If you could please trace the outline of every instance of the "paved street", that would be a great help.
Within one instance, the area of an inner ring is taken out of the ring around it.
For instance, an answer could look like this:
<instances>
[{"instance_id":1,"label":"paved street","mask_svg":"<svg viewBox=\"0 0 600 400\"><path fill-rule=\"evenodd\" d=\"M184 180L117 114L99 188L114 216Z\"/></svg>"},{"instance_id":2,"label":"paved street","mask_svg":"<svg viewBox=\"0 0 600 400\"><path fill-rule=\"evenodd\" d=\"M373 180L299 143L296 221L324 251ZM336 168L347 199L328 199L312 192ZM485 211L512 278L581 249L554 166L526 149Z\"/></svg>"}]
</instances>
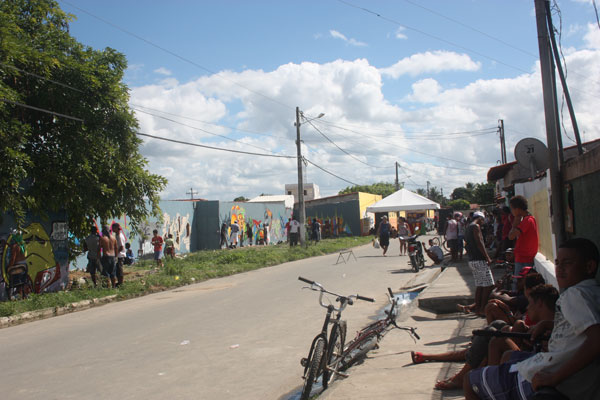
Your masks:
<instances>
[{"instance_id":1,"label":"paved street","mask_svg":"<svg viewBox=\"0 0 600 400\"><path fill-rule=\"evenodd\" d=\"M349 335L361 327L387 302L385 295L386 287L399 288L414 276L408 265L408 257L398 257L398 241L393 241L388 257L381 257L381 251L367 245L354 250L358 260L335 265L338 254L304 260L198 284L119 303L115 303L85 311L0 330L0 359L12 361L5 364L0 379L4 399L192 399L273 399L291 391L301 383L300 357L306 356L311 339L321 327L325 311L317 304L317 293L303 290L298 275L319 281L328 289L347 294L355 293L376 298L376 303L359 302L345 311Z\"/></svg>"}]
</instances>

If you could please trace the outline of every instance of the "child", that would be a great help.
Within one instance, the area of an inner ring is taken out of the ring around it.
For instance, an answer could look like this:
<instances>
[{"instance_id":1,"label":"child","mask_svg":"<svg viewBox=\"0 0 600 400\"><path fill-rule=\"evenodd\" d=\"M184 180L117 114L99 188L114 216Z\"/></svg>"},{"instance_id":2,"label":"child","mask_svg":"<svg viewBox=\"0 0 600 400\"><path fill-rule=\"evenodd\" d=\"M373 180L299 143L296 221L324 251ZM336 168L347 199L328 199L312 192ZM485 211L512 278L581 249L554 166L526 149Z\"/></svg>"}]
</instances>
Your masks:
<instances>
[{"instance_id":1,"label":"child","mask_svg":"<svg viewBox=\"0 0 600 400\"><path fill-rule=\"evenodd\" d=\"M168 234L167 239L164 241L165 245L165 249L164 253L166 257L170 255L173 260L175 252L173 236L172 234Z\"/></svg>"},{"instance_id":2,"label":"child","mask_svg":"<svg viewBox=\"0 0 600 400\"><path fill-rule=\"evenodd\" d=\"M463 387L466 399L488 399L500 394L507 399L531 399L535 391L543 387L553 387L569 398L578 400L597 399L600 388L600 302L600 286L595 278L600 257L598 249L594 243L586 239L578 238L567 241L559 247L556 263L556 277L562 293L557 301L554 321L541 321L531 333L534 338L542 334L548 329L553 329L547 352L542 352L515 364L506 363L494 368L473 370L465 379Z\"/></svg>"},{"instance_id":3,"label":"child","mask_svg":"<svg viewBox=\"0 0 600 400\"><path fill-rule=\"evenodd\" d=\"M153 237L151 241L152 246L153 244L154 250L154 258L158 268L162 267L162 251L163 239L158 234L158 233L157 229L153 230Z\"/></svg>"},{"instance_id":4,"label":"child","mask_svg":"<svg viewBox=\"0 0 600 400\"><path fill-rule=\"evenodd\" d=\"M127 265L131 265L135 262L135 258L132 250L131 247L130 243L126 243L125 245L126 251L126 257L124 261L125 264Z\"/></svg>"}]
</instances>

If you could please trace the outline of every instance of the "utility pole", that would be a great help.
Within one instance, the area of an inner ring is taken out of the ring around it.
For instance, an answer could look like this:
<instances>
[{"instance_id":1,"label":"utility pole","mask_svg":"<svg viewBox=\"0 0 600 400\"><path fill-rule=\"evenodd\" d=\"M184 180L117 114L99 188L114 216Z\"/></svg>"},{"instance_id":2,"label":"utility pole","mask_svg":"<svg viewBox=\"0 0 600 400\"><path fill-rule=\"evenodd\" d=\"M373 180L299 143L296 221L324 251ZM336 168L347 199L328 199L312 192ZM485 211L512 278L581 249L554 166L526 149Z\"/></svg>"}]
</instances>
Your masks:
<instances>
[{"instance_id":1,"label":"utility pole","mask_svg":"<svg viewBox=\"0 0 600 400\"><path fill-rule=\"evenodd\" d=\"M556 88L554 77L554 67L552 58L550 41L548 32L546 4L547 0L535 0L536 22L537 26L538 38L544 106L547 142L549 153L549 161L551 192L551 215L552 229L555 240L555 248L565 240L565 234L562 203L562 185L561 166L559 165L558 142L558 138L560 134L558 125Z\"/></svg>"},{"instance_id":2,"label":"utility pole","mask_svg":"<svg viewBox=\"0 0 600 400\"><path fill-rule=\"evenodd\" d=\"M429 198L430 194L430 181L425 182L427 183L427 198Z\"/></svg>"},{"instance_id":3,"label":"utility pole","mask_svg":"<svg viewBox=\"0 0 600 400\"><path fill-rule=\"evenodd\" d=\"M298 221L300 224L300 230L299 234L301 246L305 246L305 222L306 218L305 214L304 193L303 179L302 166L303 160L301 152L300 118L300 112L299 107L296 107L296 128L297 138L296 142L297 146L297 157L298 179L298 183L297 187L298 191L298 211L299 209Z\"/></svg>"},{"instance_id":4,"label":"utility pole","mask_svg":"<svg viewBox=\"0 0 600 400\"><path fill-rule=\"evenodd\" d=\"M507 162L506 147L505 138L504 123L503 119L499 119L501 120L498 120L499 126L498 126L500 138L501 150L501 164L506 164Z\"/></svg>"},{"instance_id":5,"label":"utility pole","mask_svg":"<svg viewBox=\"0 0 600 400\"><path fill-rule=\"evenodd\" d=\"M191 200L194 200L194 194L198 194L198 192L196 192L192 189L194 188L190 188L190 191L186 192L186 194L190 194L191 198Z\"/></svg>"},{"instance_id":6,"label":"utility pole","mask_svg":"<svg viewBox=\"0 0 600 400\"><path fill-rule=\"evenodd\" d=\"M396 175L395 182L395 190L398 191L400 189L399 184L398 170L399 164L398 162L395 162Z\"/></svg>"}]
</instances>

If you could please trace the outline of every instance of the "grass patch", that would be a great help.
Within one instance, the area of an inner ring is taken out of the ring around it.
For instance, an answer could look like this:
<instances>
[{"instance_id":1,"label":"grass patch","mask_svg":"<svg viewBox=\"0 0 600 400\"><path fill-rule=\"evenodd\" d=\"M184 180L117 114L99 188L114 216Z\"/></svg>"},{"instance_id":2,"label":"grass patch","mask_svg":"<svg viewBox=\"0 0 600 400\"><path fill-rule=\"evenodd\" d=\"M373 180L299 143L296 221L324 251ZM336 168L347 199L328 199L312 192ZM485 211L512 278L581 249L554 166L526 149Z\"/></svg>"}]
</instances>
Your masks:
<instances>
[{"instance_id":1,"label":"grass patch","mask_svg":"<svg viewBox=\"0 0 600 400\"><path fill-rule=\"evenodd\" d=\"M27 300L0 302L0 318L25 312L55 307L62 307L74 302L93 299L116 294L119 299L125 299L152 292L203 281L214 278L227 276L283 263L336 252L340 250L368 243L372 238L368 237L349 237L334 239L325 239L315 245L311 245L306 248L297 247L291 248L286 244L267 246L254 246L231 250L211 250L195 252L181 258L165 260L165 267L157 271L153 271L154 261L141 261L134 266L126 269L127 277L122 287L117 290L106 288L95 288L89 284L82 285L63 292L30 295Z\"/></svg>"}]
</instances>

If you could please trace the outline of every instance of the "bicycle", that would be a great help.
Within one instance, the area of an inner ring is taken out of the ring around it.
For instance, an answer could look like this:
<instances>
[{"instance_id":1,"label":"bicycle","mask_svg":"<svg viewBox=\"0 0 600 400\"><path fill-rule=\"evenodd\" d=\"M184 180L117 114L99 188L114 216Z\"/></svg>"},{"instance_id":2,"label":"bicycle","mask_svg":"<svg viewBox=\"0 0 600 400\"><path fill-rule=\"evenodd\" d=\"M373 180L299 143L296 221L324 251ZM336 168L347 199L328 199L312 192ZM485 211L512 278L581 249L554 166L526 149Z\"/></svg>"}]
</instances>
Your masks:
<instances>
[{"instance_id":1,"label":"bicycle","mask_svg":"<svg viewBox=\"0 0 600 400\"><path fill-rule=\"evenodd\" d=\"M341 313L347 305L353 305L353 299L375 302L373 299L357 295L343 296L327 291L319 283L300 277L298 279L311 285L310 290L320 291L319 304L328 309L321 333L313 339L308 357L301 360L301 365L305 367L303 378L305 379L301 399L309 399L313 384L320 378L324 390L338 375L348 377L342 372L350 367L363 355L376 346L389 330L390 325L410 332L411 336L420 339L414 328L398 326L395 321L397 316L396 306L398 301L393 295L392 290L388 288L391 305L390 310L386 312L387 317L374 322L359 331L354 339L345 347L346 330L347 330L346 322L341 320ZM340 306L336 308L332 305L323 304L322 299L324 292L336 296L336 301L340 302ZM327 328L330 323L333 324L329 337L327 341ZM335 318L331 320L332 311L337 311Z\"/></svg>"},{"instance_id":2,"label":"bicycle","mask_svg":"<svg viewBox=\"0 0 600 400\"><path fill-rule=\"evenodd\" d=\"M374 299L357 295L343 296L326 290L321 284L302 277L298 277L299 280L311 285L309 289L320 292L319 298L319 302L321 306L327 309L327 311L321 332L313 339L309 352L308 357L301 359L301 364L304 368L304 375L303 373L304 384L300 399L304 400L309 398L313 386L320 378L324 389L326 389L333 374L330 375L330 371L335 371L341 355L344 349L344 344L347 326L345 321L341 320L342 311L349 305L353 305L354 299L374 302ZM323 296L325 293L336 296L336 301L341 304L336 308L333 304L323 304ZM328 336L328 328L331 323L331 329ZM335 310L335 317L331 318Z\"/></svg>"},{"instance_id":3,"label":"bicycle","mask_svg":"<svg viewBox=\"0 0 600 400\"><path fill-rule=\"evenodd\" d=\"M442 236L438 237L434 237L432 240L432 243L433 245L441 247L445 252L449 252L450 250L450 249L447 244L447 241L445 240L441 240Z\"/></svg>"}]
</instances>

